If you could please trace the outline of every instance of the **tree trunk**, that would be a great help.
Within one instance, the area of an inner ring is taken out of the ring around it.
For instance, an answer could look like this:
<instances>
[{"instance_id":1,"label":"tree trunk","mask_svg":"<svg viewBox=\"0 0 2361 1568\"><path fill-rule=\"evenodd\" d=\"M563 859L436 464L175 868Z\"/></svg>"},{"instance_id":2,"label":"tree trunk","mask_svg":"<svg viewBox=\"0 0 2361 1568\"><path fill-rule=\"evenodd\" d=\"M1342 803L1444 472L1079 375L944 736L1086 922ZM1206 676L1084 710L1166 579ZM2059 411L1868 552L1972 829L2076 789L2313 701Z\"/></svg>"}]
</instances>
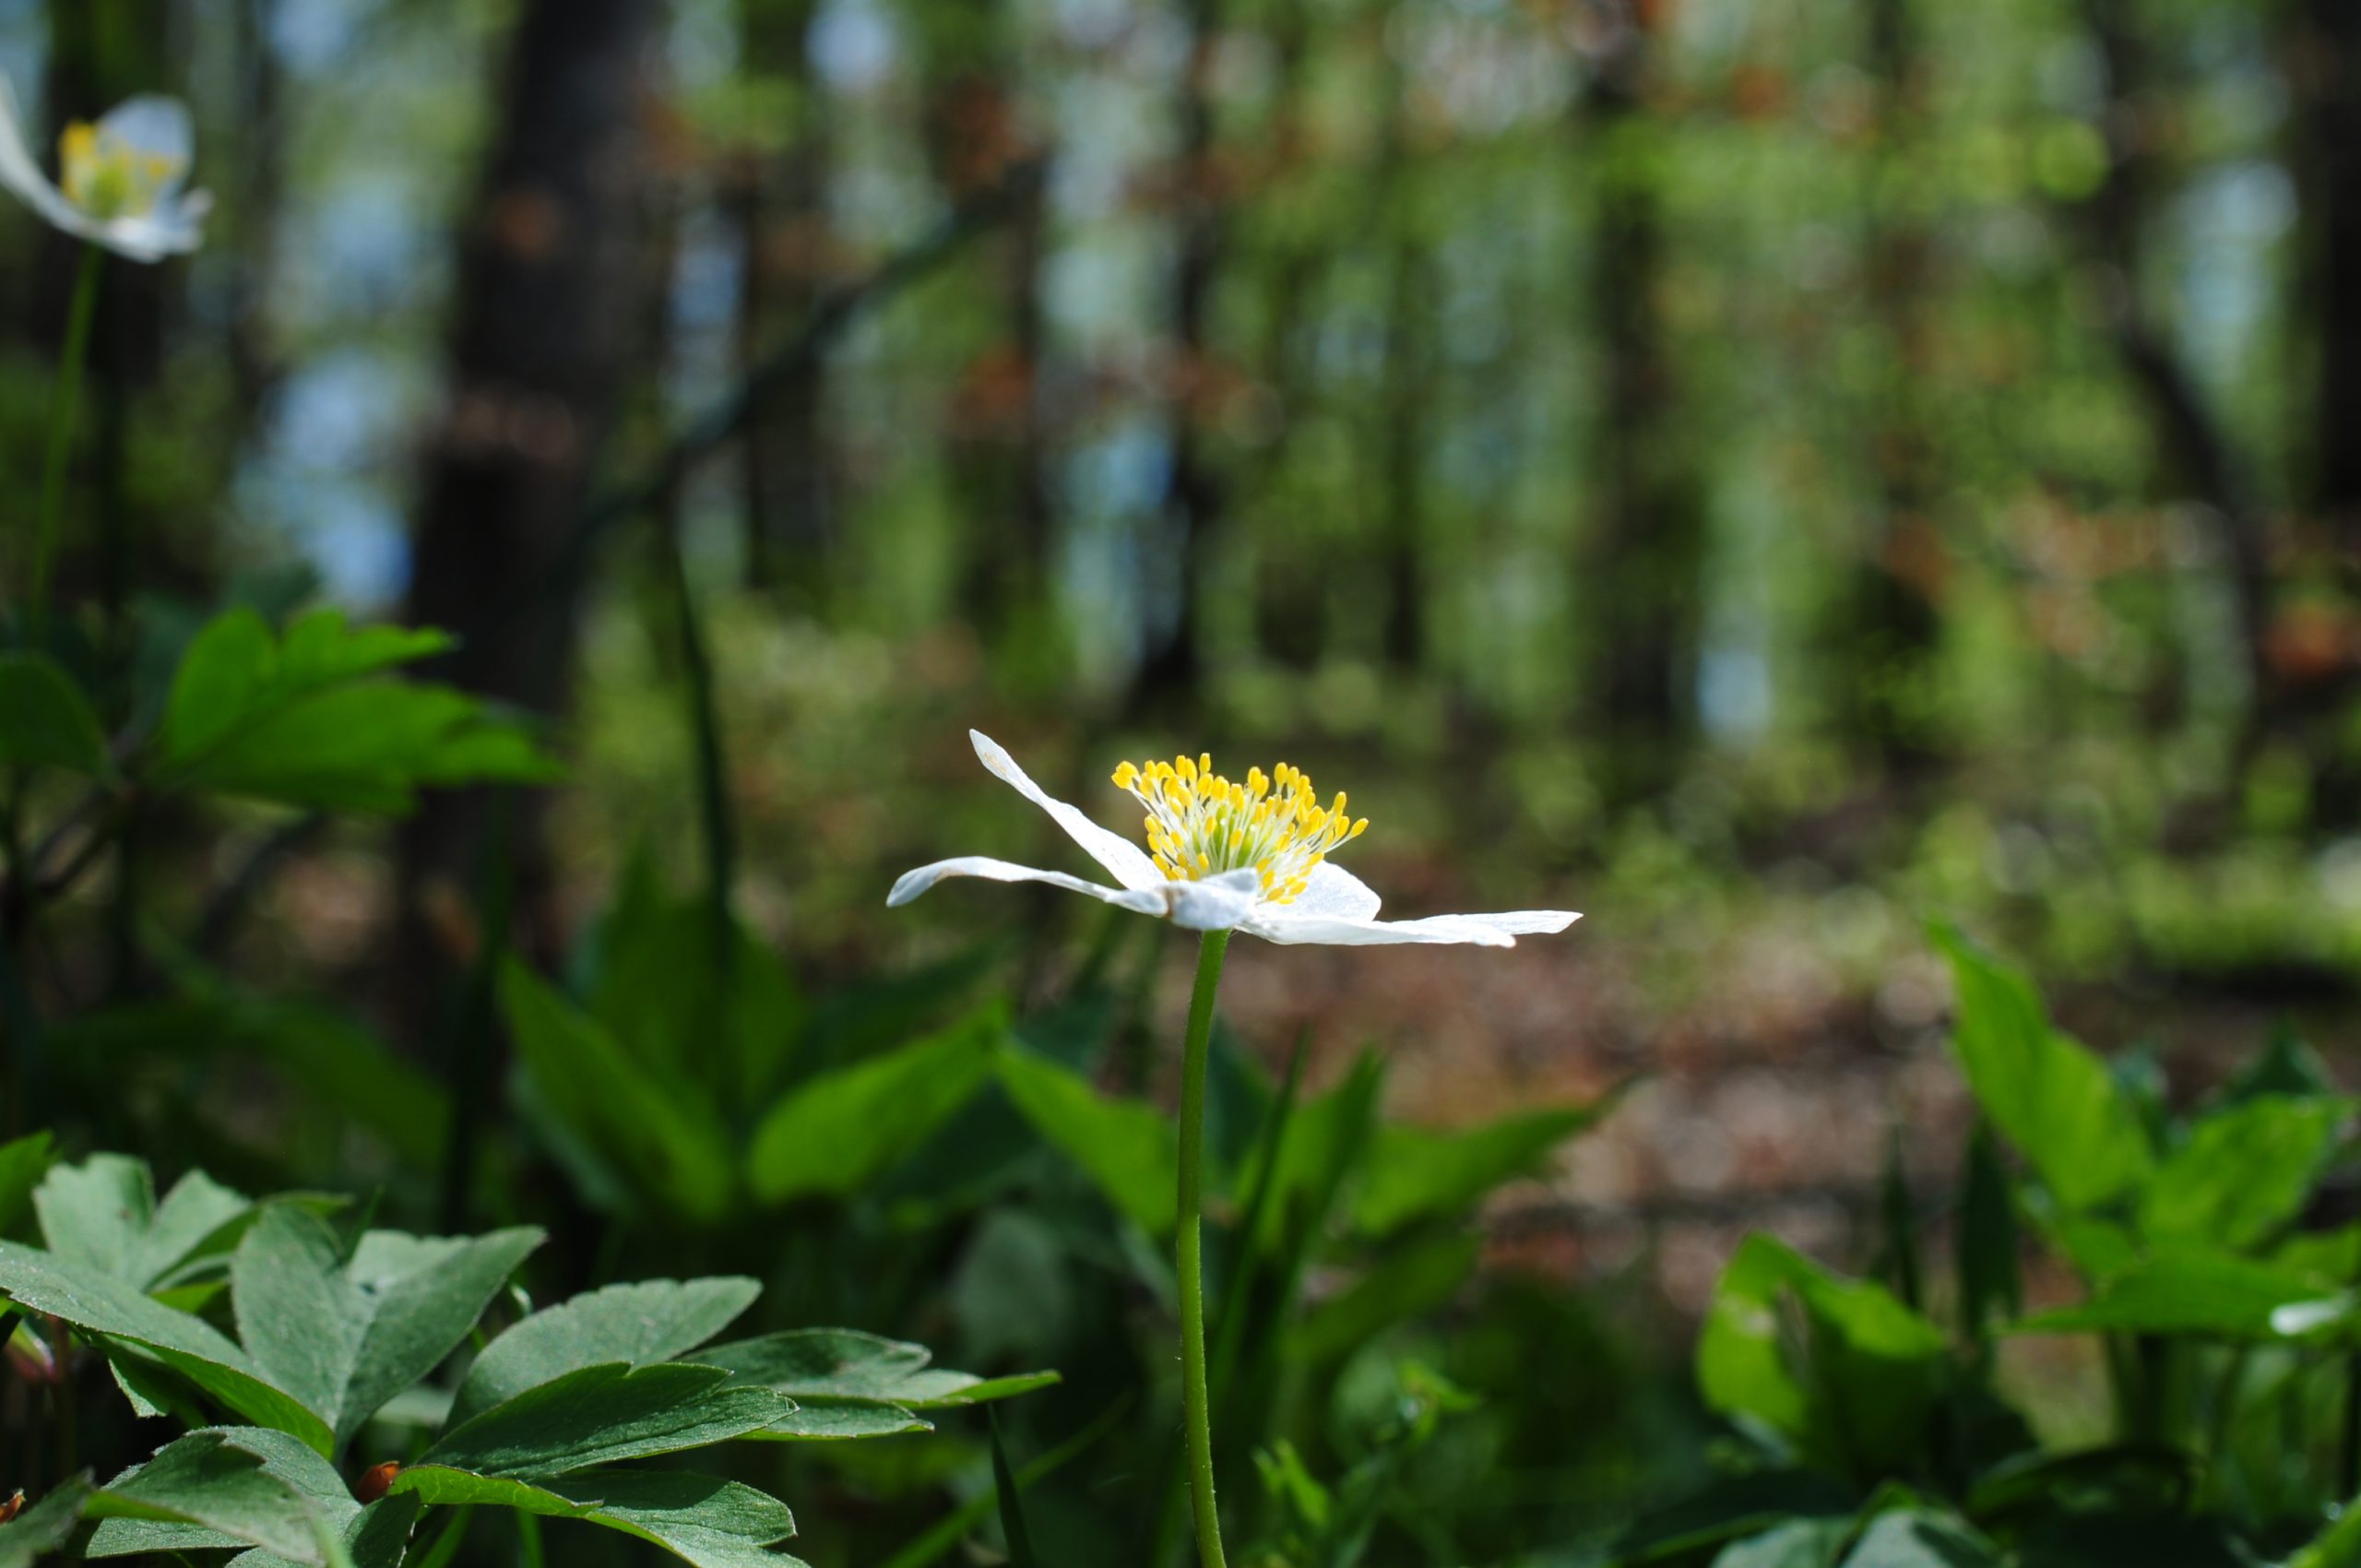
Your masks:
<instances>
[{"instance_id":1,"label":"tree trunk","mask_svg":"<svg viewBox=\"0 0 2361 1568\"><path fill-rule=\"evenodd\" d=\"M2302 41L2300 55L2314 77L2303 123L2311 169L2310 202L2316 236L2309 291L2318 326L2319 394L2316 414L2314 505L2331 531L2348 573L2361 577L2361 8L2347 0L2309 0L2310 36Z\"/></svg>"},{"instance_id":2,"label":"tree trunk","mask_svg":"<svg viewBox=\"0 0 2361 1568\"><path fill-rule=\"evenodd\" d=\"M2138 302L2152 172L2139 105L2146 84L2143 48L2121 0L2084 0L2085 19L2107 69L2113 126L2108 172L2085 211L2099 259L2115 273L2113 329L2118 358L2147 405L2170 483L2201 505L2219 537L2236 604L2240 651L2252 691L2238 754L2247 755L2272 727L2278 695L2266 651L2272 608L2271 565L2263 516L2238 454L2165 330L2146 316Z\"/></svg>"},{"instance_id":3,"label":"tree trunk","mask_svg":"<svg viewBox=\"0 0 2361 1568\"><path fill-rule=\"evenodd\" d=\"M1605 419L1594 434L1599 502L1587 591L1597 633L1596 690L1610 791L1631 799L1667 783L1692 726L1703 533L1702 502L1680 460L1676 439L1677 397L1658 297L1663 243L1655 170L1644 152L1653 131L1642 96L1655 42L1649 33L1663 7L1619 7L1615 36L1598 59L1588 101L1576 109L1586 160L1598 167L1591 291L1608 388Z\"/></svg>"},{"instance_id":4,"label":"tree trunk","mask_svg":"<svg viewBox=\"0 0 2361 1568\"><path fill-rule=\"evenodd\" d=\"M1840 707L1856 736L1882 761L1888 777L1907 781L1929 763L1931 737L1924 693L1940 627L1932 575L1940 566L1940 539L1928 514L1932 439L1917 392L1927 365L1927 298L1931 282L1930 241L1923 227L1902 213L1907 204L1898 196L1917 156L1918 81L1909 0L1873 0L1869 13L1869 52L1879 89L1878 203L1869 212L1868 291L1888 350L1875 405L1866 414L1878 507L1855 576L1849 624L1837 654Z\"/></svg>"},{"instance_id":5,"label":"tree trunk","mask_svg":"<svg viewBox=\"0 0 2361 1568\"><path fill-rule=\"evenodd\" d=\"M1003 232L987 242L981 268L1002 333L964 373L949 431L951 475L961 512L967 519L958 588L960 609L987 645L1034 655L1062 644L1049 618L1054 524L1047 463L1050 434L1043 388L1048 343L1040 276L1047 237L1045 185L1038 181L1022 184ZM926 58L926 142L936 181L955 205L999 186L1041 152L1013 85L1020 76L1022 7L1003 3L930 15Z\"/></svg>"},{"instance_id":6,"label":"tree trunk","mask_svg":"<svg viewBox=\"0 0 2361 1568\"><path fill-rule=\"evenodd\" d=\"M558 715L566 704L575 636L577 574L561 569L633 363L649 278L639 199L647 170L639 113L658 5L652 0L528 0L512 41L498 129L461 246L448 421L431 457L415 544L411 617L456 634L459 646L432 673L534 713ZM445 909L475 891L488 851L508 861L516 908L528 921L545 906L548 879L533 809L502 813L496 836L487 790L435 792L403 832L397 1004L418 1039L433 1026L446 995L452 944L430 929L428 904Z\"/></svg>"},{"instance_id":7,"label":"tree trunk","mask_svg":"<svg viewBox=\"0 0 2361 1568\"><path fill-rule=\"evenodd\" d=\"M1256 350L1260 378L1271 392L1276 424L1273 437L1255 454L1246 480L1249 489L1268 492L1280 482L1292 452L1292 436L1305 424L1319 397L1310 352L1316 327L1307 318L1324 255L1319 240L1298 224L1283 223L1256 259L1262 281L1262 335ZM1305 606L1318 602L1326 576L1315 544L1283 529L1257 529L1253 567L1253 643L1257 657L1294 671L1310 670L1322 652L1327 628ZM1274 160L1264 199L1282 204L1297 198L1305 158L1305 90L1311 40L1310 0L1282 0L1272 18L1276 69L1267 141Z\"/></svg>"},{"instance_id":8,"label":"tree trunk","mask_svg":"<svg viewBox=\"0 0 2361 1568\"><path fill-rule=\"evenodd\" d=\"M1385 371L1377 426L1379 448L1375 470L1382 479L1381 548L1384 564L1386 613L1381 647L1387 664L1406 675L1416 675L1424 666L1427 640L1427 598L1424 520L1425 433L1436 409L1434 336L1435 270L1421 230L1409 148L1407 72L1397 59L1390 62L1386 129L1379 160L1377 204L1381 231L1390 235Z\"/></svg>"},{"instance_id":9,"label":"tree trunk","mask_svg":"<svg viewBox=\"0 0 2361 1568\"><path fill-rule=\"evenodd\" d=\"M1185 0L1191 46L1180 100L1180 143L1173 199L1177 231L1171 330L1172 419L1171 456L1163 508L1169 537L1169 580L1158 586L1170 611L1169 636L1148 649L1137 679L1135 695L1141 704L1158 707L1185 705L1193 698L1204 671L1199 640L1200 594L1218 529L1223 494L1204 442L1208 314L1223 242L1223 194L1213 160L1215 128L1210 77L1220 21L1217 0Z\"/></svg>"},{"instance_id":10,"label":"tree trunk","mask_svg":"<svg viewBox=\"0 0 2361 1568\"><path fill-rule=\"evenodd\" d=\"M740 328L741 374L750 374L776 336L801 322L815 304L832 263L826 203L833 162L826 114L811 108L822 89L810 67L808 39L813 7L810 0L742 0L742 33L749 69L790 82L802 112L791 147L775 160L749 153L737 173L742 260ZM787 601L814 612L825 603L827 556L833 524L833 492L825 459L826 360L821 357L767 400L753 420L743 455L746 579L750 587L777 589Z\"/></svg>"}]
</instances>

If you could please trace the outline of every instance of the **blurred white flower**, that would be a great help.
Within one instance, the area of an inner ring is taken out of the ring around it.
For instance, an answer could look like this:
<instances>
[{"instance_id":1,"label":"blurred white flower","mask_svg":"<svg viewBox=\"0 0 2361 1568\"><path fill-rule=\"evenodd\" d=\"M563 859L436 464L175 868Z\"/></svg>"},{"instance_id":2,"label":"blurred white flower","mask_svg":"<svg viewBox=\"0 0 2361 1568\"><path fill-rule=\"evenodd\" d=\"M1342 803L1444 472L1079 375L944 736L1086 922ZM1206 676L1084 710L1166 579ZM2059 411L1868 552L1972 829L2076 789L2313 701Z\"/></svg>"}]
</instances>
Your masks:
<instances>
[{"instance_id":1,"label":"blurred white flower","mask_svg":"<svg viewBox=\"0 0 2361 1568\"><path fill-rule=\"evenodd\" d=\"M192 160L193 135L188 110L176 99L147 94L126 100L93 124L75 121L59 137L59 181L53 184L43 173L25 141L18 103L5 77L0 77L0 180L54 227L129 258L146 263L196 249L201 242L200 223L211 203L206 193L183 189Z\"/></svg>"},{"instance_id":2,"label":"blurred white flower","mask_svg":"<svg viewBox=\"0 0 2361 1568\"><path fill-rule=\"evenodd\" d=\"M975 855L939 861L904 873L889 894L889 907L907 904L947 876L968 876L1003 882L1042 882L1199 931L1240 930L1275 943L1331 944L1452 944L1511 946L1516 935L1558 932L1580 917L1573 912L1540 910L1438 916L1402 921L1377 921L1381 899L1365 884L1326 859L1329 852L1359 835L1368 823L1347 817L1344 794L1322 806L1307 776L1282 764L1272 778L1254 768L1240 784L1213 774L1210 756L1119 767L1112 780L1145 807L1148 851L1097 824L1077 808L1046 795L996 742L974 730L969 736L985 766L1048 813L1119 885L1111 887L1058 872Z\"/></svg>"}]
</instances>

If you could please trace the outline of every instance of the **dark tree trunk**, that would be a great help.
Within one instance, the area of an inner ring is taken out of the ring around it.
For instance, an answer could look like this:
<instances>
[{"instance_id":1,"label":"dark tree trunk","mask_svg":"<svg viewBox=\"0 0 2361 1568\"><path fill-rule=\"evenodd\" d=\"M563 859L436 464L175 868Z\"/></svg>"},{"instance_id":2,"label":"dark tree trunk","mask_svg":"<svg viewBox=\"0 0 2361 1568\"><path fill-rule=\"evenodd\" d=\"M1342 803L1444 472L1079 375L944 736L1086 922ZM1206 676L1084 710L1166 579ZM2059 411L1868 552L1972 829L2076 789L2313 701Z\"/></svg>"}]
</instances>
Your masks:
<instances>
[{"instance_id":1,"label":"dark tree trunk","mask_svg":"<svg viewBox=\"0 0 2361 1568\"><path fill-rule=\"evenodd\" d=\"M1917 392L1928 367L1926 299L1932 269L1929 236L1909 215L1903 195L1917 146L1919 81L1910 0L1873 0L1869 12L1869 52L1880 91L1878 182L1883 209L1872 207L1866 260L1868 291L1886 341L1886 359L1875 407L1867 412L1877 506L1855 579L1850 623L1838 650L1839 705L1855 734L1881 759L1888 777L1905 781L1922 773L1931 759L1931 735L1922 693L1940 627L1934 588L1942 546L1928 512L1931 434Z\"/></svg>"},{"instance_id":2,"label":"dark tree trunk","mask_svg":"<svg viewBox=\"0 0 2361 1568\"><path fill-rule=\"evenodd\" d=\"M456 633L459 645L434 674L534 713L558 715L566 705L575 642L578 575L564 566L637 345L649 275L640 199L647 171L640 108L658 6L654 0L529 0L512 40L499 125L461 245L448 421L431 457L416 537L410 612L415 621ZM402 921L395 1002L418 1039L435 1024L448 991L451 955L426 913L467 899L485 879L487 854L498 855L514 885L514 906L528 922L545 907L548 878L533 809L495 811L485 790L435 793L402 835Z\"/></svg>"},{"instance_id":3,"label":"dark tree trunk","mask_svg":"<svg viewBox=\"0 0 2361 1568\"><path fill-rule=\"evenodd\" d=\"M2269 546L2261 508L2229 435L2208 405L2201 388L2161 326L2149 319L2139 303L2144 233L2153 173L2147 146L2152 131L2141 110L2147 83L2143 46L2123 0L2084 0L2085 19L2107 68L2112 113L2109 172L2085 210L2094 248L2113 275L2113 330L2118 354L2148 409L2169 483L2201 505L2220 541L2236 606L2240 648L2252 693L2239 753L2246 755L2272 727L2278 696L2267 653L2272 601Z\"/></svg>"},{"instance_id":4,"label":"dark tree trunk","mask_svg":"<svg viewBox=\"0 0 2361 1568\"><path fill-rule=\"evenodd\" d=\"M818 357L765 403L752 423L743 455L746 578L750 586L776 589L789 602L813 612L825 604L833 504L825 428L827 362ZM739 218L743 257L740 326L741 372L749 374L777 337L796 327L811 312L832 267L826 201L833 165L825 113L806 107L790 148L775 160L750 154L738 174ZM812 105L821 88L809 65L808 37L813 7L809 0L742 0L742 32L749 68L792 83L798 105Z\"/></svg>"},{"instance_id":5,"label":"dark tree trunk","mask_svg":"<svg viewBox=\"0 0 2361 1568\"><path fill-rule=\"evenodd\" d=\"M1381 649L1388 664L1407 675L1422 670L1427 649L1427 597L1424 522L1425 432L1434 409L1434 267L1419 223L1409 149L1407 72L1396 59L1389 67L1388 113L1379 165L1378 212L1390 243L1384 383L1377 423L1379 449L1375 471L1382 483L1381 547L1384 566L1386 609Z\"/></svg>"},{"instance_id":6,"label":"dark tree trunk","mask_svg":"<svg viewBox=\"0 0 2361 1568\"><path fill-rule=\"evenodd\" d=\"M1703 524L1701 498L1681 462L1675 430L1678 398L1658 296L1664 242L1654 161L1642 155L1653 129L1642 97L1655 43L1648 30L1662 8L1637 6L1622 9L1585 102L1575 110L1587 160L1598 167L1590 282L1607 382L1606 416L1594 434L1599 504L1585 598L1595 606L1596 694L1611 790L1628 799L1666 782L1692 726L1696 646L1701 619Z\"/></svg>"},{"instance_id":7,"label":"dark tree trunk","mask_svg":"<svg viewBox=\"0 0 2361 1568\"><path fill-rule=\"evenodd\" d=\"M1306 422L1317 399L1310 351L1315 327L1305 317L1323 258L1319 241L1299 224L1278 223L1275 238L1257 258L1262 282L1262 337L1256 351L1261 379L1270 391L1276 430L1255 457L1246 483L1267 492L1280 480L1291 452L1291 437ZM1254 567L1254 646L1258 656L1294 670L1307 670L1319 659L1326 627L1305 608L1319 601L1324 573L1315 549L1283 528L1257 530ZM1264 199L1281 204L1297 199L1303 156L1305 78L1311 39L1309 0L1283 0L1272 19L1277 73L1266 140L1274 160Z\"/></svg>"},{"instance_id":8,"label":"dark tree trunk","mask_svg":"<svg viewBox=\"0 0 2361 1568\"><path fill-rule=\"evenodd\" d=\"M1179 106L1180 139L1173 199L1177 230L1171 317L1172 445L1163 511L1168 532L1169 580L1148 585L1151 599L1170 606L1169 633L1159 645L1149 647L1137 679L1139 702L1153 707L1180 706L1192 701L1202 676L1200 595L1220 522L1223 492L1205 444L1208 315L1223 243L1223 191L1214 165L1215 125L1210 77L1220 22L1217 0L1186 0L1191 45Z\"/></svg>"},{"instance_id":9,"label":"dark tree trunk","mask_svg":"<svg viewBox=\"0 0 2361 1568\"><path fill-rule=\"evenodd\" d=\"M2313 79L2303 126L2311 177L2310 202L2316 236L2309 291L2320 358L2316 423L2315 505L2332 533L2348 573L2361 578L2361 7L2347 0L2308 0L2309 34L2298 54Z\"/></svg>"},{"instance_id":10,"label":"dark tree trunk","mask_svg":"<svg viewBox=\"0 0 2361 1568\"><path fill-rule=\"evenodd\" d=\"M1040 278L1047 235L1044 185L1037 180L1020 183L1003 232L987 242L981 268L1003 333L966 371L951 417L950 458L954 483L966 524L958 591L961 610L986 641L1041 649L1057 642L1047 624L1054 523L1048 467L1050 433L1045 393L1048 342ZM967 202L1008 182L1041 152L1011 85L1019 75L1021 7L1002 3L930 17L927 59L926 140L936 181L954 203Z\"/></svg>"}]
</instances>

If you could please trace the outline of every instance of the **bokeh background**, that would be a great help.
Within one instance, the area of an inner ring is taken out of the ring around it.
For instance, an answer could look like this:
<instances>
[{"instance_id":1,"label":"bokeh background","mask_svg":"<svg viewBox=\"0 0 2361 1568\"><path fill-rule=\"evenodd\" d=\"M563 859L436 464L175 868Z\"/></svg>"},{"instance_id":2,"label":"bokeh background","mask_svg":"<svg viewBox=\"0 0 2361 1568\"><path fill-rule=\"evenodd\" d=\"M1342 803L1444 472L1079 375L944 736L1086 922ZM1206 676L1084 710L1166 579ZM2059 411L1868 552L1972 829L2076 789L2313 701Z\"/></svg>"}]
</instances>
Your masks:
<instances>
[{"instance_id":1,"label":"bokeh background","mask_svg":"<svg viewBox=\"0 0 2361 1568\"><path fill-rule=\"evenodd\" d=\"M1701 1451L1676 1357L1736 1236L1761 1224L1858 1265L1884 1189L1949 1181L1966 1123L1926 919L1952 918L2026 960L2084 1037L2149 1046L2192 1093L2284 1021L2349 1049L2361 937L2361 8L2339 0L8 0L0 53L35 141L135 90L187 97L215 214L194 259L108 272L68 592L166 620L196 602L326 600L459 634L440 674L546 717L572 778L537 801L445 796L389 829L270 815L148 825L146 902L94 886L54 981L79 1001L158 993L157 925L263 993L333 998L412 1063L466 1051L503 1129L504 1038L467 1027L466 960L502 908L524 953L560 972L637 858L684 894L719 873L740 916L812 992L995 943L992 982L1043 1005L1115 963L1150 1021L1177 1021L1187 958L1051 892L955 885L890 914L883 892L908 864L965 851L1086 869L1045 821L975 766L965 729L992 732L1054 790L1121 824L1113 763L1180 750L1304 766L1372 820L1351 861L1400 914L1542 905L1585 910L1573 932L1502 954L1239 949L1226 996L1239 1051L1275 1071L1300 1035L1314 1087L1380 1046L1393 1117L1448 1126L1627 1087L1610 1119L1484 1207L1484 1275L1555 1328L1516 1328L1619 1433L1578 1484L1503 1492L1504 1538L1572 1532ZM88 1130L172 1124L188 1159L391 1190L429 1212L439 1176L301 1108L266 1071L161 1068ZM65 244L14 207L0 214L0 443L34 471L72 266ZM616 1206L558 1182L527 1126L475 1181L573 1206L594 1238ZM1150 1029L1136 1082L1162 1083Z\"/></svg>"}]
</instances>

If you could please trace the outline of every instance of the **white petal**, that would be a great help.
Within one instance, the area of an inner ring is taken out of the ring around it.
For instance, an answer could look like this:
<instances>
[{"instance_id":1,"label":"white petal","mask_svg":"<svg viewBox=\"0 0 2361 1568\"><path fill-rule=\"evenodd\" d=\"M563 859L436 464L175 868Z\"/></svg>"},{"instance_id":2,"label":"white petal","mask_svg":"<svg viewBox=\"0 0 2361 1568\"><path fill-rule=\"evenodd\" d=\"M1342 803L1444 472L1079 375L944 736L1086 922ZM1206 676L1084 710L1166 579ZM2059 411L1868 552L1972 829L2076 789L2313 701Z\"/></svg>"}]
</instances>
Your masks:
<instances>
[{"instance_id":1,"label":"white petal","mask_svg":"<svg viewBox=\"0 0 2361 1568\"><path fill-rule=\"evenodd\" d=\"M1514 945L1513 936L1491 926L1450 915L1395 922L1289 914L1290 906L1264 906L1240 929L1278 944L1369 945L1411 944L1467 944L1505 947Z\"/></svg>"},{"instance_id":2,"label":"white petal","mask_svg":"<svg viewBox=\"0 0 2361 1568\"><path fill-rule=\"evenodd\" d=\"M1381 907L1380 896L1350 873L1325 861L1312 869L1303 894L1279 909L1292 916L1316 916L1354 921L1372 920Z\"/></svg>"},{"instance_id":3,"label":"white petal","mask_svg":"<svg viewBox=\"0 0 2361 1568\"><path fill-rule=\"evenodd\" d=\"M1578 912L1548 910L1526 910L1492 913L1474 913L1442 917L1479 923L1512 935L1549 934L1564 931L1582 917Z\"/></svg>"},{"instance_id":4,"label":"white petal","mask_svg":"<svg viewBox=\"0 0 2361 1568\"><path fill-rule=\"evenodd\" d=\"M1137 891L1162 887L1167 881L1147 854L1132 841L1099 826L1077 808L1050 797L1030 779L1003 748L979 731L970 730L971 743L986 767L1054 818L1062 829L1123 887Z\"/></svg>"},{"instance_id":5,"label":"white petal","mask_svg":"<svg viewBox=\"0 0 2361 1568\"><path fill-rule=\"evenodd\" d=\"M1033 882L1049 884L1138 912L1159 916L1169 913L1169 901L1159 891L1109 888L1061 872L1028 867L991 858L969 856L943 861L908 872L898 879L889 894L888 907L897 907L912 901L945 877L965 876L1006 883Z\"/></svg>"},{"instance_id":6,"label":"white petal","mask_svg":"<svg viewBox=\"0 0 2361 1568\"><path fill-rule=\"evenodd\" d=\"M154 262L168 255L196 250L201 237L196 227L210 203L201 193L161 202L154 211L142 217L108 221L95 220L72 204L43 173L25 141L18 105L6 77L0 75L0 182L54 227L136 261ZM135 98L113 113L149 101ZM141 108L134 123L149 118L149 111Z\"/></svg>"},{"instance_id":7,"label":"white petal","mask_svg":"<svg viewBox=\"0 0 2361 1568\"><path fill-rule=\"evenodd\" d=\"M1195 881L1168 881L1160 884L1168 896L1170 920L1178 926L1198 931L1233 930L1245 922L1255 913L1260 888L1259 874L1250 867Z\"/></svg>"},{"instance_id":8,"label":"white petal","mask_svg":"<svg viewBox=\"0 0 2361 1568\"><path fill-rule=\"evenodd\" d=\"M153 261L167 255L195 252L202 243L201 219L211 204L206 192L195 192L164 204L146 214L113 220L102 226L103 232L91 237L119 253L137 260Z\"/></svg>"},{"instance_id":9,"label":"white petal","mask_svg":"<svg viewBox=\"0 0 2361 1568\"><path fill-rule=\"evenodd\" d=\"M100 118L94 127L101 138L113 138L134 149L141 157L164 160L172 166L162 182L163 191L175 192L185 177L194 154L194 136L189 111L180 100L161 95L143 93L125 100Z\"/></svg>"},{"instance_id":10,"label":"white petal","mask_svg":"<svg viewBox=\"0 0 2361 1568\"><path fill-rule=\"evenodd\" d=\"M43 173L24 139L19 112L12 89L5 76L0 76L0 183L23 199L50 223L83 237L91 237L89 231L98 227L78 211Z\"/></svg>"}]
</instances>

